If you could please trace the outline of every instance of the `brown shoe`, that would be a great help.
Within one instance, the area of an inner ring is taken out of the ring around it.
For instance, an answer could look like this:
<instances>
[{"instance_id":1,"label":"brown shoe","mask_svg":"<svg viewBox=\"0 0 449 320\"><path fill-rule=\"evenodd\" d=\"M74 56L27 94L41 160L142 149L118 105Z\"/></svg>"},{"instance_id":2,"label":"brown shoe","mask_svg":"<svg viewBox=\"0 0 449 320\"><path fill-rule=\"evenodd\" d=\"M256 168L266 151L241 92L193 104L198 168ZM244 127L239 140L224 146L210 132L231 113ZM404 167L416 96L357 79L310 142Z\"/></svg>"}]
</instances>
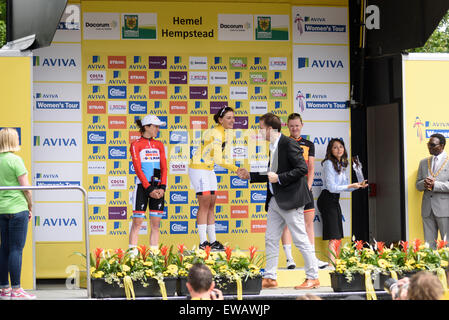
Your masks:
<instances>
[{"instance_id":1,"label":"brown shoe","mask_svg":"<svg viewBox=\"0 0 449 320\"><path fill-rule=\"evenodd\" d=\"M276 280L268 278L263 278L262 281L262 289L265 289L274 288L278 287L278 284Z\"/></svg>"},{"instance_id":2,"label":"brown shoe","mask_svg":"<svg viewBox=\"0 0 449 320\"><path fill-rule=\"evenodd\" d=\"M293 288L297 290L307 289L311 289L318 288L320 287L320 283L318 279L307 279L300 285Z\"/></svg>"}]
</instances>

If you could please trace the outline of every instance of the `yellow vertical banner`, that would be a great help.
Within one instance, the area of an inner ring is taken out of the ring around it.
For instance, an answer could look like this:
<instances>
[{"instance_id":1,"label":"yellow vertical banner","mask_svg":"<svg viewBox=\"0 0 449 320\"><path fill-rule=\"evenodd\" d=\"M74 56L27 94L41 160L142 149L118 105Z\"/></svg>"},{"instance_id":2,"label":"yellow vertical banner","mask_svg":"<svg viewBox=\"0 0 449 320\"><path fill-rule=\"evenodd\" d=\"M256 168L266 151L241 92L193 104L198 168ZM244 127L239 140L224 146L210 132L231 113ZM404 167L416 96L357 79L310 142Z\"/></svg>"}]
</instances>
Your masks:
<instances>
[{"instance_id":1,"label":"yellow vertical banner","mask_svg":"<svg viewBox=\"0 0 449 320\"><path fill-rule=\"evenodd\" d=\"M447 139L449 135L449 124L446 117L447 112L444 106L449 97L445 79L449 71L449 57L445 54L427 54L410 54L403 56L403 86L404 112L403 116L405 171L405 182L407 217L407 238L411 240L418 238L424 239L423 228L421 214L422 193L416 189L416 181L419 164L421 160L430 157L427 144L431 135L435 133L443 134Z\"/></svg>"},{"instance_id":2,"label":"yellow vertical banner","mask_svg":"<svg viewBox=\"0 0 449 320\"><path fill-rule=\"evenodd\" d=\"M21 146L21 150L15 154L22 158L28 171L28 175L31 183L32 164L31 153L32 143L31 139L32 131L31 123L32 85L32 55L30 52L24 53L11 53L5 52L0 54L0 70L2 70L0 78L0 128L7 127L12 127L18 129ZM33 250L33 246L32 221L29 221L26 243L23 252L21 280L21 286L25 289L34 289Z\"/></svg>"}]
</instances>

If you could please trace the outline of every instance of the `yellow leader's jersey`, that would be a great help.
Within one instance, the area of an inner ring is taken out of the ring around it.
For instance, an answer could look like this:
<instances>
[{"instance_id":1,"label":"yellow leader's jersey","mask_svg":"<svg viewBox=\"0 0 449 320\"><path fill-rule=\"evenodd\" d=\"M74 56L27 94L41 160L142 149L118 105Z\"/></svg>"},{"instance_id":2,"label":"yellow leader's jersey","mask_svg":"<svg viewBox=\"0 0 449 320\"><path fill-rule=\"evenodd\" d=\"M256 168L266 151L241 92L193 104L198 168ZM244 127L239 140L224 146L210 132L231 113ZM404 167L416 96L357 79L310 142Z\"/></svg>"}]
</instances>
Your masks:
<instances>
[{"instance_id":1,"label":"yellow leader's jersey","mask_svg":"<svg viewBox=\"0 0 449 320\"><path fill-rule=\"evenodd\" d=\"M230 154L230 148L226 148L226 133L224 127L219 124L205 131L201 140L201 144L195 152L190 162L190 168L195 169L204 169L213 171L215 164L232 171L236 172L238 168L231 159Z\"/></svg>"}]
</instances>

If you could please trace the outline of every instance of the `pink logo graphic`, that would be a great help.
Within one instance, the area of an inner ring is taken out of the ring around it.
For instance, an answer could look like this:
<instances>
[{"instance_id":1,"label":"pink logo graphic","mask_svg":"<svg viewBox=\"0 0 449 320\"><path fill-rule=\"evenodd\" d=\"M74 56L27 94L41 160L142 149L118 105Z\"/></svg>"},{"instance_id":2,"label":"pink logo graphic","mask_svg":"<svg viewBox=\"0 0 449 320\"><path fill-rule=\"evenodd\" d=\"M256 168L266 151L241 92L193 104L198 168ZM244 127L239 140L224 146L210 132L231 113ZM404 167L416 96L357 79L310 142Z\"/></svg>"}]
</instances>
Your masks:
<instances>
[{"instance_id":1,"label":"pink logo graphic","mask_svg":"<svg viewBox=\"0 0 449 320\"><path fill-rule=\"evenodd\" d=\"M296 100L298 100L299 110L300 108L301 112L304 112L305 108L305 98L301 91L299 89L296 96Z\"/></svg>"},{"instance_id":2,"label":"pink logo graphic","mask_svg":"<svg viewBox=\"0 0 449 320\"><path fill-rule=\"evenodd\" d=\"M413 129L414 128L416 127L417 131L417 137L418 137L420 142L424 141L423 140L423 133L422 126L424 126L424 124L421 119L417 116L413 125Z\"/></svg>"}]
</instances>

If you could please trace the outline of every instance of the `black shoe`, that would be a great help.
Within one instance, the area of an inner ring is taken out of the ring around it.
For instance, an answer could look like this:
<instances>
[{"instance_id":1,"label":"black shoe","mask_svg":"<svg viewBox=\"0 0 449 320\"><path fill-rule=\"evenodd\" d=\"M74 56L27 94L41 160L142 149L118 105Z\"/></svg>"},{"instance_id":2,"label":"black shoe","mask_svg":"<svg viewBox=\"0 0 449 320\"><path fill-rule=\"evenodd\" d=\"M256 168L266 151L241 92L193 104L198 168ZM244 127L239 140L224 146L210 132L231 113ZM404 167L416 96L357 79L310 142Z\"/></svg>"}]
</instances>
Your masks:
<instances>
[{"instance_id":1,"label":"black shoe","mask_svg":"<svg viewBox=\"0 0 449 320\"><path fill-rule=\"evenodd\" d=\"M287 269L295 269L296 267L295 262L292 260L293 261L287 260Z\"/></svg>"},{"instance_id":2,"label":"black shoe","mask_svg":"<svg viewBox=\"0 0 449 320\"><path fill-rule=\"evenodd\" d=\"M212 249L212 250L217 251L224 251L225 249L223 245L218 241L214 241L214 242L210 244L210 245Z\"/></svg>"},{"instance_id":3,"label":"black shoe","mask_svg":"<svg viewBox=\"0 0 449 320\"><path fill-rule=\"evenodd\" d=\"M211 246L211 244L207 241L203 241L205 242L201 243L200 242L199 249L206 250L204 249L208 246Z\"/></svg>"}]
</instances>

